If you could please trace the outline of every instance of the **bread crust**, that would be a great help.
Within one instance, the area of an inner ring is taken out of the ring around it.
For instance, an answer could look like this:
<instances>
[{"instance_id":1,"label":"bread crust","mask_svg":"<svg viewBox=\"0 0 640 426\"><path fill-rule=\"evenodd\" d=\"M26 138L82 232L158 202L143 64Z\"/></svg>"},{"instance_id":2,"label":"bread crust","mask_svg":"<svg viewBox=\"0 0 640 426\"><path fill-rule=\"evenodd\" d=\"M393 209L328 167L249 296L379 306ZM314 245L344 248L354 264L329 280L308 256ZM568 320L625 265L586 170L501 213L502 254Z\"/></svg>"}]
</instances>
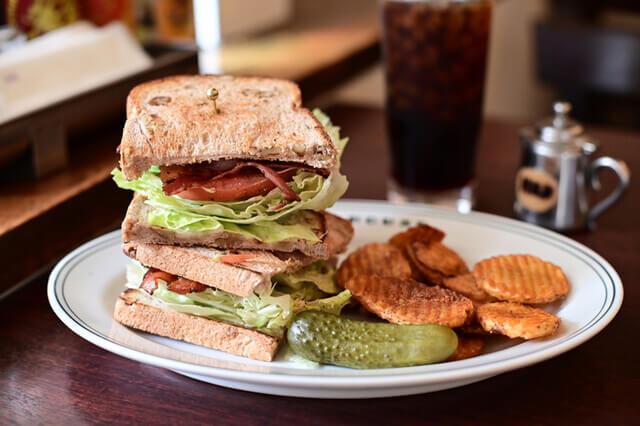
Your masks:
<instances>
[{"instance_id":1,"label":"bread crust","mask_svg":"<svg viewBox=\"0 0 640 426\"><path fill-rule=\"evenodd\" d=\"M279 339L256 331L214 320L162 309L142 303L136 299L136 291L128 290L121 294L115 305L114 314L114 319L127 326L150 333L210 348L245 357L263 361L272 361L279 345Z\"/></svg>"},{"instance_id":2,"label":"bread crust","mask_svg":"<svg viewBox=\"0 0 640 426\"><path fill-rule=\"evenodd\" d=\"M131 180L139 177L153 165L174 165L198 163L232 158L237 159L297 162L320 168L329 168L337 163L337 150L323 126L308 109L302 107L300 88L291 81L264 77L201 75L182 75L155 80L136 86L127 97L127 116L120 147L120 167L126 179ZM207 89L215 87L220 94L216 102L217 114L211 101L207 97Z\"/></svg>"},{"instance_id":3,"label":"bread crust","mask_svg":"<svg viewBox=\"0 0 640 426\"><path fill-rule=\"evenodd\" d=\"M180 232L150 225L147 220L148 212L152 208L144 203L145 198L142 194L135 193L122 225L123 243L134 241L145 243L186 246L201 246L225 249L252 249L282 252L294 252L298 251L307 256L319 259L327 259L335 254L343 252L353 237L353 229L351 222L326 212L317 212L321 220L321 227L315 231L321 241L316 243L298 239L290 239L272 243L265 243L251 237L228 232Z\"/></svg>"},{"instance_id":4,"label":"bread crust","mask_svg":"<svg viewBox=\"0 0 640 426\"><path fill-rule=\"evenodd\" d=\"M252 257L246 261L234 264L229 264L219 261L217 257L226 254L226 251L209 248L193 247L183 247L168 245L150 244L137 241L133 241L123 244L123 251L129 256L148 266L244 297L248 297L254 292L261 293L270 286L272 276L281 273L294 272L314 262L315 259L296 253L282 254L278 256L268 251L248 250L241 250L236 254L245 254Z\"/></svg>"}]
</instances>

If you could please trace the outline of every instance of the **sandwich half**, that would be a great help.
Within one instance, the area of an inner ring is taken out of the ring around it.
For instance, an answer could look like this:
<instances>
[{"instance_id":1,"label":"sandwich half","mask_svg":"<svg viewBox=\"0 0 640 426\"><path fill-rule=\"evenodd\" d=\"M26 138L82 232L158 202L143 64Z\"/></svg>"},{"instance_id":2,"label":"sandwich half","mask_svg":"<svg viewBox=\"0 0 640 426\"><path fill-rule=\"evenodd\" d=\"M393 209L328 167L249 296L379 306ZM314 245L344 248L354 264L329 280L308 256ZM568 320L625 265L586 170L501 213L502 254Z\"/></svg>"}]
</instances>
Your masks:
<instances>
[{"instance_id":1,"label":"sandwich half","mask_svg":"<svg viewBox=\"0 0 640 426\"><path fill-rule=\"evenodd\" d=\"M259 250L226 250L198 247L185 247L132 242L124 244L124 253L134 259L127 269L127 288L115 303L114 318L120 323L139 330L263 361L272 361L287 327L294 313L306 309L317 309L337 313L350 301L350 293L336 285L334 268L330 261L319 260L297 253L275 253Z\"/></svg>"},{"instance_id":2,"label":"sandwich half","mask_svg":"<svg viewBox=\"0 0 640 426\"><path fill-rule=\"evenodd\" d=\"M299 88L292 82L272 78L220 76L178 76L145 83L132 90L127 101L127 118L120 147L120 169L114 170L113 177L118 186L135 191L137 195L128 212L123 231L123 240L160 244L196 245L220 248L258 249L288 252L298 251L308 256L327 259L334 250L331 230L336 228L335 217L325 213L346 191L348 182L340 172L340 157L347 140L339 136L339 128L332 125L328 117L318 110L312 112L302 107ZM219 95L214 104L207 94L213 87Z\"/></svg>"}]
</instances>

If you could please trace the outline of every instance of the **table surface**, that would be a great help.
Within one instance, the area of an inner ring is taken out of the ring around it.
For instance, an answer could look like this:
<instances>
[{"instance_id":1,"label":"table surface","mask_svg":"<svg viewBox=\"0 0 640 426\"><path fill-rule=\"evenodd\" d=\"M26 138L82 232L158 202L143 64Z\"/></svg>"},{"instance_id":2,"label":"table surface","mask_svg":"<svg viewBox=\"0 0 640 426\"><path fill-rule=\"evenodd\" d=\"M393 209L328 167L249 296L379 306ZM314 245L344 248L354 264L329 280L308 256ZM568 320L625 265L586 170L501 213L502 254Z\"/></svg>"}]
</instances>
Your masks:
<instances>
[{"instance_id":1,"label":"table surface","mask_svg":"<svg viewBox=\"0 0 640 426\"><path fill-rule=\"evenodd\" d=\"M600 334L576 349L548 361L460 388L428 394L375 400L319 400L270 396L228 389L195 381L163 369L142 364L109 353L77 337L59 321L49 307L46 297L46 274L0 301L0 420L0 424L69 424L102 422L175 423L179 422L248 424L269 423L293 424L302 421L311 424L383 423L420 424L430 421L436 424L464 423L485 424L508 423L561 424L640 424L635 392L640 388L635 332L640 316L640 292L635 286L640 270L640 228L637 217L640 203L640 187L634 182L623 200L600 219L598 231L576 233L571 236L604 256L620 274L625 285L625 302L616 319ZM348 198L384 198L387 163L383 118L381 110L349 106L336 106L328 112L352 139L343 159L343 168L351 181ZM513 179L519 160L518 128L521 123L486 120L478 160L478 210L512 217ZM600 129L589 129L602 143L602 153L625 159L632 171L640 169L640 134ZM0 246L0 256L12 248Z\"/></svg>"}]
</instances>

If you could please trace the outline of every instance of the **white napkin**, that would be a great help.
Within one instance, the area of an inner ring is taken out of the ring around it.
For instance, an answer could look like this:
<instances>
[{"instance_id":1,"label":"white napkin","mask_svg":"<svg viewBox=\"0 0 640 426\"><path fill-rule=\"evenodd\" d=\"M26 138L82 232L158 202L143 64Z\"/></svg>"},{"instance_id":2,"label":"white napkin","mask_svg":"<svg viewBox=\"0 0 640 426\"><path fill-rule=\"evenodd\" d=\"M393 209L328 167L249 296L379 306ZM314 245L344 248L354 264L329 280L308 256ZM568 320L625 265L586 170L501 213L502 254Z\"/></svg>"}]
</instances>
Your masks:
<instances>
[{"instance_id":1,"label":"white napkin","mask_svg":"<svg viewBox=\"0 0 640 426\"><path fill-rule=\"evenodd\" d=\"M22 46L0 54L0 124L20 116L75 95L107 84L150 67L153 61L132 36L124 25L118 22L99 28L85 22L80 22L46 34L31 41Z\"/></svg>"}]
</instances>

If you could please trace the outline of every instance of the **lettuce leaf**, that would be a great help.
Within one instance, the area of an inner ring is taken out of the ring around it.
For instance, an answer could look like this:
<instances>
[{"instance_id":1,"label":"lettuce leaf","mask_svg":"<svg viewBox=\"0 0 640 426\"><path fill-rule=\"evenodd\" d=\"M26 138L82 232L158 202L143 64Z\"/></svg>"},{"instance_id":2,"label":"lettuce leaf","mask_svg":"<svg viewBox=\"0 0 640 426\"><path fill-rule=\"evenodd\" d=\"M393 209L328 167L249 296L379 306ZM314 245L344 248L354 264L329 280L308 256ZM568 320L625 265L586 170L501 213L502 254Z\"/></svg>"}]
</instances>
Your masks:
<instances>
[{"instance_id":1,"label":"lettuce leaf","mask_svg":"<svg viewBox=\"0 0 640 426\"><path fill-rule=\"evenodd\" d=\"M148 219L151 224L173 230L192 232L226 231L239 233L251 236L265 242L273 242L291 238L299 238L317 242L317 237L308 229L306 233L299 228L305 225L284 227L276 222L283 217L304 210L320 211L330 207L346 192L348 185L346 177L339 172L340 161L338 161L327 178L307 171L299 171L288 184L302 200L290 202L284 207L275 209L284 203L281 190L276 188L265 195L255 196L248 199L224 202L186 200L176 196L169 196L164 193L158 167L154 166L137 180L127 181L119 169L112 170L113 181L121 188L139 192L147 198L146 203L154 207ZM332 125L328 117L317 109L313 112L324 126L338 149L340 157L348 139L339 137L339 128ZM264 227L266 222L273 222L277 224ZM247 227L250 223L259 227Z\"/></svg>"},{"instance_id":2,"label":"lettuce leaf","mask_svg":"<svg viewBox=\"0 0 640 426\"><path fill-rule=\"evenodd\" d=\"M286 326L291 318L292 310L291 298L287 296L271 296L271 289L260 295L254 293L247 297L242 297L220 290L209 288L203 291L181 295L159 287L153 295L164 301L184 305L193 305L207 311L207 316L233 324L255 328L261 331L277 333Z\"/></svg>"},{"instance_id":3,"label":"lettuce leaf","mask_svg":"<svg viewBox=\"0 0 640 426\"><path fill-rule=\"evenodd\" d=\"M300 310L317 310L339 315L344 307L349 303L351 298L351 294L349 290L344 290L333 297L318 299L304 303L304 307Z\"/></svg>"},{"instance_id":4,"label":"lettuce leaf","mask_svg":"<svg viewBox=\"0 0 640 426\"><path fill-rule=\"evenodd\" d=\"M274 293L277 295L288 294L294 301L294 305L299 303L302 307L302 302L315 300L323 298L327 296L327 294L321 291L312 282L306 282L295 288L281 285L278 284Z\"/></svg>"},{"instance_id":5,"label":"lettuce leaf","mask_svg":"<svg viewBox=\"0 0 640 426\"><path fill-rule=\"evenodd\" d=\"M327 266L324 261L318 261L293 273L287 274L278 274L273 277L273 281L287 286L297 290L303 287L304 283L312 283L322 292L333 295L338 293L343 289L337 285L335 277L335 270Z\"/></svg>"},{"instance_id":6,"label":"lettuce leaf","mask_svg":"<svg viewBox=\"0 0 640 426\"><path fill-rule=\"evenodd\" d=\"M349 140L349 137L340 138L340 127L333 125L328 115L323 112L318 108L316 108L312 111L317 120L322 124L335 145L338 149L339 154L338 159L340 160L343 152Z\"/></svg>"},{"instance_id":7,"label":"lettuce leaf","mask_svg":"<svg viewBox=\"0 0 640 426\"><path fill-rule=\"evenodd\" d=\"M134 288L139 288L143 280L144 276L148 270L148 268L144 267L141 263L136 260L132 260L127 264L126 271L126 287L136 289Z\"/></svg>"},{"instance_id":8,"label":"lettuce leaf","mask_svg":"<svg viewBox=\"0 0 640 426\"><path fill-rule=\"evenodd\" d=\"M279 274L273 277L272 281L277 284L273 294L288 294L292 297L294 305L293 311L297 312L310 309L325 311L330 313L339 314L344 307L350 302L351 294L348 290L343 290L337 284L335 280L335 270L327 266L324 261L318 261L292 274ZM334 296L329 297L332 293Z\"/></svg>"},{"instance_id":9,"label":"lettuce leaf","mask_svg":"<svg viewBox=\"0 0 640 426\"><path fill-rule=\"evenodd\" d=\"M282 224L278 222L267 221L248 224L239 224L218 220L209 216L178 212L162 208L156 208L149 213L148 221L151 225L158 226L168 229L178 230L186 232L230 232L244 235L255 238L263 242L275 242L287 239L301 239L313 242L320 241L317 235L306 224L302 212L293 213L294 217L288 218L287 224Z\"/></svg>"}]
</instances>

